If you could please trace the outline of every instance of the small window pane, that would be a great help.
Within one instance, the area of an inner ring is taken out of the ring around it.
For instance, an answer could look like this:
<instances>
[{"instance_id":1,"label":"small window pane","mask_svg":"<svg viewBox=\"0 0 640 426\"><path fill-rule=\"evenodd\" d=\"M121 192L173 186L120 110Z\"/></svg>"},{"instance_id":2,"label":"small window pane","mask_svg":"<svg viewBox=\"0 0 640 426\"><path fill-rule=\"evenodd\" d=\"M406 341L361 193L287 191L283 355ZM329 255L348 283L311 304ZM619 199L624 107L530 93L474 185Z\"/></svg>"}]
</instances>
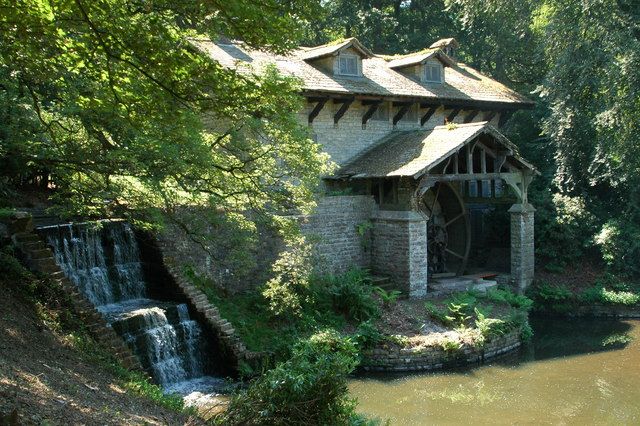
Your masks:
<instances>
[{"instance_id":1,"label":"small window pane","mask_svg":"<svg viewBox=\"0 0 640 426\"><path fill-rule=\"evenodd\" d=\"M339 73L345 75L358 75L358 64L357 57L353 56L339 56Z\"/></svg>"},{"instance_id":2,"label":"small window pane","mask_svg":"<svg viewBox=\"0 0 640 426\"><path fill-rule=\"evenodd\" d=\"M436 82L440 83L442 81L441 77L442 69L441 65L435 64L426 64L424 68L425 70L425 81L430 82Z\"/></svg>"}]
</instances>

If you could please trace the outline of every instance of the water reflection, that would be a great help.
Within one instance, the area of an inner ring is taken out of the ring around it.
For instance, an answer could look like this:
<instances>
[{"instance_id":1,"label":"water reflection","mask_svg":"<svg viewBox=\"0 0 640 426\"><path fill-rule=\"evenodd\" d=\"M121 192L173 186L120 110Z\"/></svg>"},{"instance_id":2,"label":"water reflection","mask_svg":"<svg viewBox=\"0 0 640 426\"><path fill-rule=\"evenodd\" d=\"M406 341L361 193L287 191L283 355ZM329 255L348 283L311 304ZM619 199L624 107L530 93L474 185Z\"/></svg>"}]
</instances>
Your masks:
<instances>
[{"instance_id":1,"label":"water reflection","mask_svg":"<svg viewBox=\"0 0 640 426\"><path fill-rule=\"evenodd\" d=\"M405 375L369 375L353 379L350 385L351 392L360 400L360 411L391 420L392 424L589 424L640 424L640 321L537 319L533 323L536 334L532 343L519 352L474 369L463 369L437 373Z\"/></svg>"}]
</instances>

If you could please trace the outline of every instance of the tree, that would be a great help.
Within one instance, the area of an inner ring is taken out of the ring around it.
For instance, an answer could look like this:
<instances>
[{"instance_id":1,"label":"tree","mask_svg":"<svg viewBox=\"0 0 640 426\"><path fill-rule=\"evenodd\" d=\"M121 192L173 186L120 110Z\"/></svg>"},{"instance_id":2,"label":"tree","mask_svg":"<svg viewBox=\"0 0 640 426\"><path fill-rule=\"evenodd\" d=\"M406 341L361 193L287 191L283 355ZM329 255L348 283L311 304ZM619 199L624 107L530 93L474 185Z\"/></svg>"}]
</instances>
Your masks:
<instances>
[{"instance_id":1,"label":"tree","mask_svg":"<svg viewBox=\"0 0 640 426\"><path fill-rule=\"evenodd\" d=\"M88 215L145 214L157 207L170 208L178 204L191 203L236 212L252 209L271 215L309 206L318 176L326 170L326 159L293 117L301 106L297 82L279 75L273 68L242 75L224 68L197 50L188 38L201 36L239 38L249 45L281 53L296 45L303 23L318 10L315 2L268 0L211 1L81 0L0 0L0 112L3 124L0 134L0 172L5 182L19 184L36 176L50 176L55 186L55 200L67 213Z\"/></svg>"}]
</instances>

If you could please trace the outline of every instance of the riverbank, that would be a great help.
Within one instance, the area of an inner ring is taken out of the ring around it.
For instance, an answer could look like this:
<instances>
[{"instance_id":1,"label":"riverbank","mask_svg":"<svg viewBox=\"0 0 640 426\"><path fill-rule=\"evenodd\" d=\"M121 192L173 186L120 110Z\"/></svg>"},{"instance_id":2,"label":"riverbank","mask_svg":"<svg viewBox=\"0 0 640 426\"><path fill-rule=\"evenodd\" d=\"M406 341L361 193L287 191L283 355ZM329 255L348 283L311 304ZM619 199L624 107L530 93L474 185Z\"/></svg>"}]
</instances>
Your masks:
<instances>
[{"instance_id":1,"label":"riverbank","mask_svg":"<svg viewBox=\"0 0 640 426\"><path fill-rule=\"evenodd\" d=\"M640 284L628 279L624 279L611 274L601 273L596 275L592 274L586 274L587 279L582 280L566 279L566 274L545 274L543 278L537 280L531 288L527 291L527 295L534 301L533 312L546 315L555 315L571 317L626 318L640 318Z\"/></svg>"},{"instance_id":2,"label":"riverbank","mask_svg":"<svg viewBox=\"0 0 640 426\"><path fill-rule=\"evenodd\" d=\"M466 367L434 372L360 374L350 380L349 391L359 402L358 411L366 415L377 416L393 425L455 424L635 424L640 421L640 389L637 385L640 381L640 322L636 320L582 319L576 322L563 319L541 319L534 316L531 321L534 332L531 342L519 349L480 366Z\"/></svg>"},{"instance_id":3,"label":"riverbank","mask_svg":"<svg viewBox=\"0 0 640 426\"><path fill-rule=\"evenodd\" d=\"M391 306L387 306L376 324L381 333L371 346L363 351L362 369L366 371L416 371L449 368L467 364L479 363L518 348L523 341L531 337L527 313L533 302L524 296L518 296L506 288L490 290L484 293L475 291L460 292L447 297L431 299L427 302L423 300L402 300Z\"/></svg>"}]
</instances>

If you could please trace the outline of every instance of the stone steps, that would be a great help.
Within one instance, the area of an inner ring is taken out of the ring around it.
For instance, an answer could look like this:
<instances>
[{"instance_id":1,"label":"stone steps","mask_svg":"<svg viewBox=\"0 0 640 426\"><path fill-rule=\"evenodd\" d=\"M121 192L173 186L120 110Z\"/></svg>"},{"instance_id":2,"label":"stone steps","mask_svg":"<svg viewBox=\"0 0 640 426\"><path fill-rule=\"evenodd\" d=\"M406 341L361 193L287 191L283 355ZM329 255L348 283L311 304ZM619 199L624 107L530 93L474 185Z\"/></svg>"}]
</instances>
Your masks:
<instances>
[{"instance_id":1,"label":"stone steps","mask_svg":"<svg viewBox=\"0 0 640 426\"><path fill-rule=\"evenodd\" d=\"M259 353L248 350L237 333L233 325L222 317L217 307L210 303L208 297L204 293L188 280L180 273L179 269L170 258L163 256L163 262L167 270L174 280L176 284L184 295L191 308L196 310L204 320L210 330L214 331L223 347L228 353L232 354L232 360L235 364L234 368L238 369L241 362L245 362L256 368L260 365L262 359L266 354Z\"/></svg>"}]
</instances>

